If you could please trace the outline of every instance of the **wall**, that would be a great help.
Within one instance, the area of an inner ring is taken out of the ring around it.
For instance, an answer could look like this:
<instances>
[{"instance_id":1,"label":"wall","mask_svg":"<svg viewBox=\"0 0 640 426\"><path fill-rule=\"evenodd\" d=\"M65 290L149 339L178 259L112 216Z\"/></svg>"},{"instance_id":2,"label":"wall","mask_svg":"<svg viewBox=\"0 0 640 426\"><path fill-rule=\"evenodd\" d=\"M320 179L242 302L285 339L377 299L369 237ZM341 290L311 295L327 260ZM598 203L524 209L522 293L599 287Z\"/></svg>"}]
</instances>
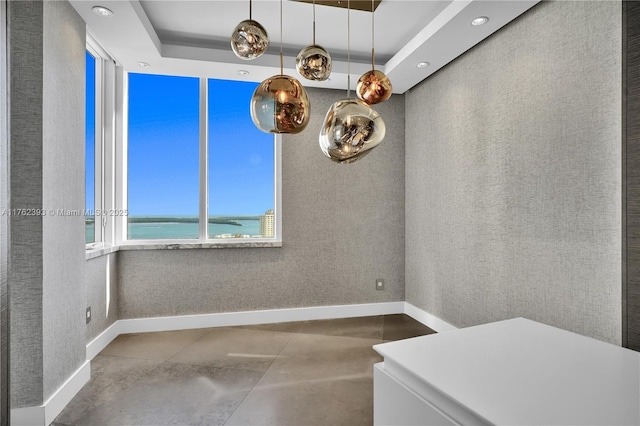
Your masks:
<instances>
[{"instance_id":1,"label":"wall","mask_svg":"<svg viewBox=\"0 0 640 426\"><path fill-rule=\"evenodd\" d=\"M638 53L640 46L640 2L623 2L623 9L623 154L623 263L622 345L640 352L640 238L640 220L640 193L637 189L640 184L640 125L640 57Z\"/></svg>"},{"instance_id":2,"label":"wall","mask_svg":"<svg viewBox=\"0 0 640 426\"><path fill-rule=\"evenodd\" d=\"M364 159L350 165L336 165L322 155L318 143L318 136L325 114L332 102L345 97L345 92L314 89L308 89L312 105L311 122L301 135L284 135L282 160L283 248L122 251L118 253L118 280L120 319L132 318L282 308L398 301L404 298L404 99L398 95L376 108L384 118L387 128L386 141ZM385 278L385 291L375 291L375 278Z\"/></svg>"},{"instance_id":3,"label":"wall","mask_svg":"<svg viewBox=\"0 0 640 426\"><path fill-rule=\"evenodd\" d=\"M79 212L84 208L85 179L84 166L85 126L83 113L85 104L85 24L68 2L64 1L44 2L44 51L43 178L43 206L47 209L67 209ZM85 282L84 266L85 260L84 215L74 216L47 216L43 218L43 321L44 393L46 400L85 360Z\"/></svg>"},{"instance_id":4,"label":"wall","mask_svg":"<svg viewBox=\"0 0 640 426\"><path fill-rule=\"evenodd\" d=\"M116 253L102 256L86 261L86 302L83 306L92 308L92 319L86 328L86 342L87 344L114 323L118 318L118 301L117 268Z\"/></svg>"},{"instance_id":5,"label":"wall","mask_svg":"<svg viewBox=\"0 0 640 426\"><path fill-rule=\"evenodd\" d=\"M21 2L9 2L11 82L11 130L10 187L12 208L82 210L84 203L84 116L78 111L84 111L84 23L67 2ZM11 390L12 408L40 405L84 362L84 225L82 216L55 217L49 214L12 217L10 251L11 261L9 275L11 322Z\"/></svg>"},{"instance_id":6,"label":"wall","mask_svg":"<svg viewBox=\"0 0 640 426\"><path fill-rule=\"evenodd\" d=\"M0 214L0 425L4 426L8 425L9 407L9 366L8 337L9 333L8 298L8 274L9 216ZM9 194L9 163L8 159L9 151L8 115L7 62L7 43L0 43L0 99L3 99L0 103L0 210L9 208L8 200ZM0 33L5 41L8 35L7 20L7 4L6 0L0 0Z\"/></svg>"},{"instance_id":7,"label":"wall","mask_svg":"<svg viewBox=\"0 0 640 426\"><path fill-rule=\"evenodd\" d=\"M9 2L9 21L10 93L10 135L11 139L10 154L10 201L12 209L42 208L42 96L43 48L42 44L43 6L37 2ZM17 216L12 218L10 225L10 235L20 235L20 239L10 241L10 268L9 272L10 296L10 322L11 344L10 351L12 408L41 404L43 387L42 327L42 216Z\"/></svg>"},{"instance_id":8,"label":"wall","mask_svg":"<svg viewBox=\"0 0 640 426\"><path fill-rule=\"evenodd\" d=\"M620 2L543 2L406 94L406 301L460 327L522 316L619 345L621 337L621 10Z\"/></svg>"}]
</instances>

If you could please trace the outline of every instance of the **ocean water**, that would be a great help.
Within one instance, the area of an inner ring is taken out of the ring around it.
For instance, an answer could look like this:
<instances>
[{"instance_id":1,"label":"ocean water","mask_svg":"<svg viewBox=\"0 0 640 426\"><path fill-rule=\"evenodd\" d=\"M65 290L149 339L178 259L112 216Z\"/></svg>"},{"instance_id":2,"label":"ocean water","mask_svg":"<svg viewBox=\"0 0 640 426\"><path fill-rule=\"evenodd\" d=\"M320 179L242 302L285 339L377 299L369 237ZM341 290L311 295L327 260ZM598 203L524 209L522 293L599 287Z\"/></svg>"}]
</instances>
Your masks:
<instances>
[{"instance_id":1,"label":"ocean water","mask_svg":"<svg viewBox=\"0 0 640 426\"><path fill-rule=\"evenodd\" d=\"M198 223L130 223L128 226L128 238L131 240L156 239L198 239ZM226 224L218 224L210 223L208 228L209 238L214 238L218 235L225 234L237 235L236 234L255 236L260 234L259 220L236 220L241 226L230 225Z\"/></svg>"},{"instance_id":2,"label":"ocean water","mask_svg":"<svg viewBox=\"0 0 640 426\"><path fill-rule=\"evenodd\" d=\"M130 223L128 226L128 239L133 240L174 239L198 239L198 223ZM219 235L228 234L234 235L238 234L242 235L259 236L260 232L259 220L255 219L247 220L234 220L242 226L223 224L210 223L208 229L210 238L215 238ZM86 239L87 243L94 241L94 225L93 223L85 225Z\"/></svg>"},{"instance_id":3,"label":"ocean water","mask_svg":"<svg viewBox=\"0 0 640 426\"><path fill-rule=\"evenodd\" d=\"M89 223L85 223L85 240L87 244L89 243L93 243L95 240L95 224L93 223L87 224Z\"/></svg>"}]
</instances>

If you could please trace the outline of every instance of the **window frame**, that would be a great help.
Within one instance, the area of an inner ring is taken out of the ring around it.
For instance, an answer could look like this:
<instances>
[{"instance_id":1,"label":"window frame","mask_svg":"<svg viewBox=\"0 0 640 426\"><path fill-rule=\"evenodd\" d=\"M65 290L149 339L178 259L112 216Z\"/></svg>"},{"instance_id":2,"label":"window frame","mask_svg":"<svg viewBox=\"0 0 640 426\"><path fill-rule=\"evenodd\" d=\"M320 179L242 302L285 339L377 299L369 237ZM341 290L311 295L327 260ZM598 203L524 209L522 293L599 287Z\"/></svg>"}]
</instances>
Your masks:
<instances>
[{"instance_id":1,"label":"window frame","mask_svg":"<svg viewBox=\"0 0 640 426\"><path fill-rule=\"evenodd\" d=\"M87 31L86 38L86 51L95 58L95 111L94 150L95 154L94 161L94 242L85 243L86 251L100 250L115 244L113 217L105 213L112 209L114 204L115 175L113 171L115 156L115 110L116 106L115 91L116 87L115 78L116 64L107 51L103 49L93 36Z\"/></svg>"},{"instance_id":2,"label":"window frame","mask_svg":"<svg viewBox=\"0 0 640 426\"><path fill-rule=\"evenodd\" d=\"M117 239L121 249L169 248L196 248L249 247L280 247L282 242L282 193L281 189L282 171L282 135L274 133L274 202L275 228L274 237L258 238L235 238L223 239L209 238L208 231L208 159L208 144L209 140L208 117L208 83L209 77L204 76L172 75L178 77L194 77L199 79L199 205L198 238L188 239L138 239L132 240L128 238L128 220L126 215L115 217ZM117 113L122 129L118 134L117 145L120 149L116 164L120 164L122 169L117 172L120 195L116 207L127 211L128 195L128 103L128 72L123 71L117 75L121 80L118 84L117 102L123 109Z\"/></svg>"},{"instance_id":3,"label":"window frame","mask_svg":"<svg viewBox=\"0 0 640 426\"><path fill-rule=\"evenodd\" d=\"M102 138L102 58L89 40L87 38L86 50L94 59L95 63L94 68L94 143L94 156L93 160L94 166L94 174L93 178L94 188L94 201L93 206L84 206L91 208L94 213L94 242L86 242L86 249L93 249L103 246L103 240L104 230L101 222L95 212L102 207L102 179L102 151L103 147ZM87 98L85 94L85 104ZM86 154L84 159L87 161ZM85 198L86 196L86 187L85 189Z\"/></svg>"}]
</instances>

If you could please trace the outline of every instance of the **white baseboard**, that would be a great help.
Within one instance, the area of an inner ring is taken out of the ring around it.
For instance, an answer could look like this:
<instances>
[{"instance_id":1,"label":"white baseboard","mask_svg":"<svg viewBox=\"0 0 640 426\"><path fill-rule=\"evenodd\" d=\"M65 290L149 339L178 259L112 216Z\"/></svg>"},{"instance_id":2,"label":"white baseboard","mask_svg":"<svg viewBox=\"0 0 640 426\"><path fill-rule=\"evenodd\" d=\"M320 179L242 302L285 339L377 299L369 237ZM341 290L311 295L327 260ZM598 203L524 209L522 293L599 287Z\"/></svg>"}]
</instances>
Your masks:
<instances>
[{"instance_id":1,"label":"white baseboard","mask_svg":"<svg viewBox=\"0 0 640 426\"><path fill-rule=\"evenodd\" d=\"M85 361L85 363L62 385L58 389L44 404L45 412L45 425L49 425L62 411L71 400L82 388L90 379L91 374L90 363L89 361Z\"/></svg>"},{"instance_id":2,"label":"white baseboard","mask_svg":"<svg viewBox=\"0 0 640 426\"><path fill-rule=\"evenodd\" d=\"M90 361L85 361L82 366L71 375L42 406L20 408L11 410L11 426L47 426L53 422L71 400L90 379Z\"/></svg>"},{"instance_id":3,"label":"white baseboard","mask_svg":"<svg viewBox=\"0 0 640 426\"><path fill-rule=\"evenodd\" d=\"M10 414L10 426L26 426L45 425L45 410L44 406L35 406L33 407L28 407L13 409L11 409Z\"/></svg>"},{"instance_id":4,"label":"white baseboard","mask_svg":"<svg viewBox=\"0 0 640 426\"><path fill-rule=\"evenodd\" d=\"M236 312L180 316L131 319L119 320L119 334L131 333L166 331L214 327L275 323L279 322L300 321L323 319L342 318L404 313L404 302L388 302L365 304L329 306Z\"/></svg>"},{"instance_id":5,"label":"white baseboard","mask_svg":"<svg viewBox=\"0 0 640 426\"><path fill-rule=\"evenodd\" d=\"M88 344L86 350L87 360L91 360L119 335L133 333L168 331L203 328L246 325L274 323L283 322L341 318L396 314L404 313L438 332L443 332L457 329L458 328L406 302L386 302L380 303L311 307L207 314L118 320Z\"/></svg>"},{"instance_id":6,"label":"white baseboard","mask_svg":"<svg viewBox=\"0 0 640 426\"><path fill-rule=\"evenodd\" d=\"M407 302L404 302L404 313L408 315L439 333L444 332L455 330L458 328L433 315Z\"/></svg>"},{"instance_id":7,"label":"white baseboard","mask_svg":"<svg viewBox=\"0 0 640 426\"><path fill-rule=\"evenodd\" d=\"M86 358L89 362L120 334L122 334L120 331L120 321L116 321L104 331L90 342L86 346Z\"/></svg>"}]
</instances>

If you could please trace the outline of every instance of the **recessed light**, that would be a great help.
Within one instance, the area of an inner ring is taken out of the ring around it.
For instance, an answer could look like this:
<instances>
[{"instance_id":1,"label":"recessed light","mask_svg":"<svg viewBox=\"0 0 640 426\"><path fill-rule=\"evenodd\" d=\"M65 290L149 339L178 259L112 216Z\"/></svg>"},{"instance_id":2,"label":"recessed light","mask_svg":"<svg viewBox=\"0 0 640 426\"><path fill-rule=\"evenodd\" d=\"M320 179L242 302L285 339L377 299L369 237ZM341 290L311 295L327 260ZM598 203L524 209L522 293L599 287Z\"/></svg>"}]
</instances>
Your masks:
<instances>
[{"instance_id":1,"label":"recessed light","mask_svg":"<svg viewBox=\"0 0 640 426\"><path fill-rule=\"evenodd\" d=\"M480 16L472 20L471 23L472 26L479 26L483 25L489 21L489 18L484 16Z\"/></svg>"},{"instance_id":2,"label":"recessed light","mask_svg":"<svg viewBox=\"0 0 640 426\"><path fill-rule=\"evenodd\" d=\"M114 15L113 14L113 12L109 9L105 7L101 6L94 6L92 9L95 14L106 17Z\"/></svg>"},{"instance_id":3,"label":"recessed light","mask_svg":"<svg viewBox=\"0 0 640 426\"><path fill-rule=\"evenodd\" d=\"M418 69L419 68L425 68L429 66L431 64L428 62L421 62L416 65Z\"/></svg>"},{"instance_id":4,"label":"recessed light","mask_svg":"<svg viewBox=\"0 0 640 426\"><path fill-rule=\"evenodd\" d=\"M150 67L150 64L145 62L138 62L137 65L142 68L146 68Z\"/></svg>"},{"instance_id":5,"label":"recessed light","mask_svg":"<svg viewBox=\"0 0 640 426\"><path fill-rule=\"evenodd\" d=\"M249 71L245 70L239 70L238 69L237 74L241 76L245 76L249 74Z\"/></svg>"}]
</instances>

